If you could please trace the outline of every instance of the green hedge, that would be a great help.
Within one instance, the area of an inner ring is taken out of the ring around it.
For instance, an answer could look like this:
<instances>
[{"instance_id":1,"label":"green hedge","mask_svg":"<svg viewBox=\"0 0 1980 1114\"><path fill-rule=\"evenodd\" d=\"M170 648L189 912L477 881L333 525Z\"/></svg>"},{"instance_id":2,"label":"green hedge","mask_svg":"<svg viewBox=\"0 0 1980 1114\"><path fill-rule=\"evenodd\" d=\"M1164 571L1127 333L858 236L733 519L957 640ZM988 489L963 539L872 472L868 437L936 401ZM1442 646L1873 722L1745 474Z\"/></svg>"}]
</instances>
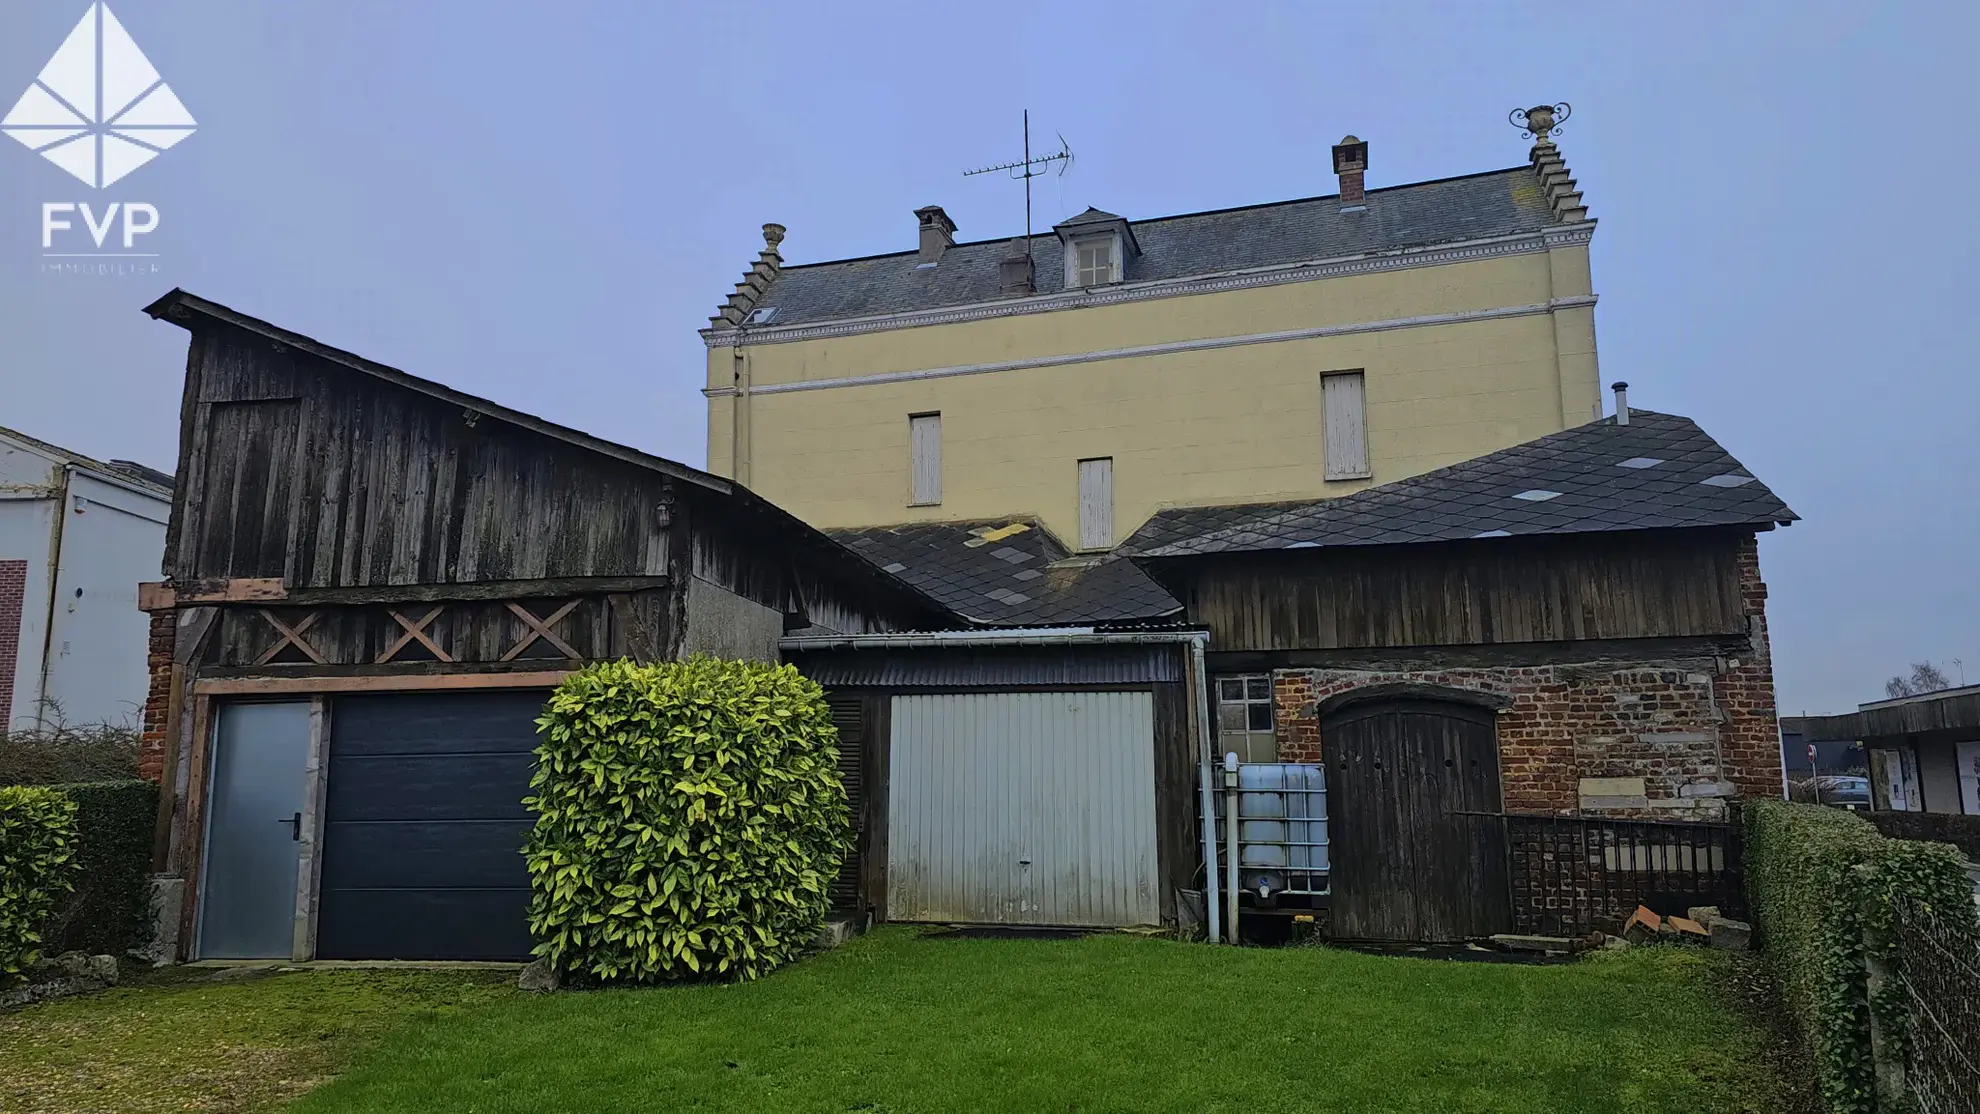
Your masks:
<instances>
[{"instance_id":1,"label":"green hedge","mask_svg":"<svg viewBox=\"0 0 1980 1114\"><path fill-rule=\"evenodd\" d=\"M544 735L529 803L538 816L526 850L533 888L530 922L538 956L579 979L637 983L696 978L756 978L799 953L813 938L827 909L827 889L851 844L850 813L837 766L837 738L820 688L790 667L698 657L682 663L601 663L572 675L554 692L539 723Z\"/></svg>"},{"instance_id":2,"label":"green hedge","mask_svg":"<svg viewBox=\"0 0 1980 1114\"><path fill-rule=\"evenodd\" d=\"M1810 1045L1820 1090L1829 1109L1841 1114L1876 1110L1870 1038L1871 1011L1875 1008L1880 1027L1901 1041L1911 1021L1899 989L1891 984L1874 1004L1868 997L1864 929L1888 930L1900 901L1923 905L1969 926L1974 922L1973 887L1962 856L1945 845L1885 839L1870 823L1855 813L1824 807L1763 800L1745 804L1745 865L1750 905L1771 966L1784 987L1786 1002ZM1887 946L1884 958L1896 961Z\"/></svg>"},{"instance_id":3,"label":"green hedge","mask_svg":"<svg viewBox=\"0 0 1980 1114\"><path fill-rule=\"evenodd\" d=\"M76 858L77 829L75 804L68 797L44 787L0 787L0 987L23 978L40 956L43 930L59 901L69 893L78 865Z\"/></svg>"},{"instance_id":4,"label":"green hedge","mask_svg":"<svg viewBox=\"0 0 1980 1114\"><path fill-rule=\"evenodd\" d=\"M158 802L157 785L140 779L49 786L75 802L78 831L77 859L81 869L73 894L59 906L44 934L51 954L74 950L119 956L147 942L150 934L148 886Z\"/></svg>"}]
</instances>

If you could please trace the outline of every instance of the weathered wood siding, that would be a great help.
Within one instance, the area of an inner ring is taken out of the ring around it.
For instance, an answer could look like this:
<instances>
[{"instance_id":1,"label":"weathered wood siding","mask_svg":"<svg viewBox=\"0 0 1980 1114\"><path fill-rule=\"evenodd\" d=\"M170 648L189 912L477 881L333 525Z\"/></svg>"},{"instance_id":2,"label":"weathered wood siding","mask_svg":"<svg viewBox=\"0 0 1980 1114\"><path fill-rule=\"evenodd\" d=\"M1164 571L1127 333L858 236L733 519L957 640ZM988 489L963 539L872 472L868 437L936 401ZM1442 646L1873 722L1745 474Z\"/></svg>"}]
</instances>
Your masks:
<instances>
[{"instance_id":1,"label":"weathered wood siding","mask_svg":"<svg viewBox=\"0 0 1980 1114\"><path fill-rule=\"evenodd\" d=\"M416 584L667 573L668 519L662 508L662 477L454 407L229 330L213 330L195 347L190 484L180 508L193 528L175 531L174 578L283 576L292 588Z\"/></svg>"},{"instance_id":2,"label":"weathered wood siding","mask_svg":"<svg viewBox=\"0 0 1980 1114\"><path fill-rule=\"evenodd\" d=\"M1409 547L1375 547L1238 555L1156 563L1153 570L1185 605L1187 617L1210 627L1214 649L1224 651L1441 646L1743 634L1736 533L1695 530L1484 540Z\"/></svg>"}]
</instances>

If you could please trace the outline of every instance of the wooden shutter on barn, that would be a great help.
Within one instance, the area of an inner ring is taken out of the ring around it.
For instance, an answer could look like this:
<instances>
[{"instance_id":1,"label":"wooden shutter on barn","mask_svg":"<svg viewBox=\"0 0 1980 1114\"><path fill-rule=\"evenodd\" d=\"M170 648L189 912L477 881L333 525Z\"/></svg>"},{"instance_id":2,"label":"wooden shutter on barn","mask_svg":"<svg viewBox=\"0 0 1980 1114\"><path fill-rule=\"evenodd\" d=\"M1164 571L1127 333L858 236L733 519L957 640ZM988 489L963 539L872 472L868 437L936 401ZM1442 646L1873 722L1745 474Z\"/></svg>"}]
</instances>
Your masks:
<instances>
[{"instance_id":1,"label":"wooden shutter on barn","mask_svg":"<svg viewBox=\"0 0 1980 1114\"><path fill-rule=\"evenodd\" d=\"M856 910L860 907L859 878L865 842L865 792L864 761L866 736L865 701L860 694L827 694L827 702L839 739L839 769L846 791L855 834L853 847L829 889L830 903L832 910Z\"/></svg>"},{"instance_id":2,"label":"wooden shutter on barn","mask_svg":"<svg viewBox=\"0 0 1980 1114\"><path fill-rule=\"evenodd\" d=\"M1097 458L1078 461L1079 547L1083 550L1110 549L1114 542L1113 499L1113 462L1111 458Z\"/></svg>"}]
</instances>

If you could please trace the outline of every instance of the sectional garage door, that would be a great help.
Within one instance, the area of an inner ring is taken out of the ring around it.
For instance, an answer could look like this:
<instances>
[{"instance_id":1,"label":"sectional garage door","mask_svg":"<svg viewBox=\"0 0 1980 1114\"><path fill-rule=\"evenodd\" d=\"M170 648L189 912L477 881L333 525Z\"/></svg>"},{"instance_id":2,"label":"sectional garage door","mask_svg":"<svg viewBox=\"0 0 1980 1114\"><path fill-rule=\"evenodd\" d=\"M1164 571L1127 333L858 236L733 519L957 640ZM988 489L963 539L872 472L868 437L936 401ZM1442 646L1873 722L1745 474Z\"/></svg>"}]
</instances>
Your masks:
<instances>
[{"instance_id":1,"label":"sectional garage door","mask_svg":"<svg viewBox=\"0 0 1980 1114\"><path fill-rule=\"evenodd\" d=\"M1126 691L1071 692L1055 691L895 696L891 708L886 911L889 920L1076 926L1156 924L1159 919L1155 811L1152 694Z\"/></svg>"},{"instance_id":2,"label":"sectional garage door","mask_svg":"<svg viewBox=\"0 0 1980 1114\"><path fill-rule=\"evenodd\" d=\"M521 850L532 820L524 807L537 739L535 724L546 693L522 692L339 697L332 702L316 953L322 959L526 960L531 945L526 922L529 886Z\"/></svg>"}]
</instances>

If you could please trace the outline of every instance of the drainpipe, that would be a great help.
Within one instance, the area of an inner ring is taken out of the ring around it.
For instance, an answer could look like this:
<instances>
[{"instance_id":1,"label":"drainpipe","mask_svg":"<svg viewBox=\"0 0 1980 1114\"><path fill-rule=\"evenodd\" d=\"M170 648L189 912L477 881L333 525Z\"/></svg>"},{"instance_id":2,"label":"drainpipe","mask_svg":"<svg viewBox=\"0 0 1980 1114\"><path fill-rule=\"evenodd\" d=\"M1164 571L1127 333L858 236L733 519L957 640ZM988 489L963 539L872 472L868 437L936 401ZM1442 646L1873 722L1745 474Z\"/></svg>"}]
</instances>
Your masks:
<instances>
[{"instance_id":1,"label":"drainpipe","mask_svg":"<svg viewBox=\"0 0 1980 1114\"><path fill-rule=\"evenodd\" d=\"M1191 664L1194 677L1193 693L1199 735L1199 766L1205 882L1206 938L1212 944L1221 942L1221 911L1217 865L1217 836L1215 828L1215 799L1213 785L1212 737L1208 679L1204 647L1208 637L1200 635L1191 640Z\"/></svg>"}]
</instances>

